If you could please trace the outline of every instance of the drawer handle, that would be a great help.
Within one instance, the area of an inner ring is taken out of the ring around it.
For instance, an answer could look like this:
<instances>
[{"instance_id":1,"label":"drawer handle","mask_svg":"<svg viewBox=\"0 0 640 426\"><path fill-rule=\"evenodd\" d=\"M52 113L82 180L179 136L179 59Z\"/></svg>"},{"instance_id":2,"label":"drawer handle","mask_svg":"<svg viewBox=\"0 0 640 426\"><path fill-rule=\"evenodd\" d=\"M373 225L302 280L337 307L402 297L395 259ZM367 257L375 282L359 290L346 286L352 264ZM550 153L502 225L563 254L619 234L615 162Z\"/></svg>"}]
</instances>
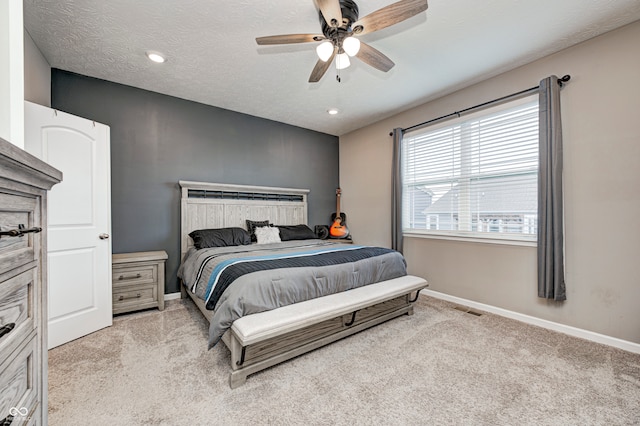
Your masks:
<instances>
[{"instance_id":1,"label":"drawer handle","mask_svg":"<svg viewBox=\"0 0 640 426\"><path fill-rule=\"evenodd\" d=\"M141 297L141 293L136 293L138 294L134 297L125 297L121 295L118 300L121 301L129 299L136 299Z\"/></svg>"},{"instance_id":2,"label":"drawer handle","mask_svg":"<svg viewBox=\"0 0 640 426\"><path fill-rule=\"evenodd\" d=\"M119 280L125 280L141 278L141 274L139 273L134 276L128 276L120 275L118 279Z\"/></svg>"},{"instance_id":3,"label":"drawer handle","mask_svg":"<svg viewBox=\"0 0 640 426\"><path fill-rule=\"evenodd\" d=\"M30 229L25 229L24 225L20 224L19 226L18 224L18 229L14 229L6 231L0 231L0 237L5 236L16 237L20 237L28 233L38 233L42 231L42 228L38 227L28 228Z\"/></svg>"},{"instance_id":4,"label":"drawer handle","mask_svg":"<svg viewBox=\"0 0 640 426\"><path fill-rule=\"evenodd\" d=\"M9 323L0 327L0 338L9 333L15 328L15 323Z\"/></svg>"}]
</instances>

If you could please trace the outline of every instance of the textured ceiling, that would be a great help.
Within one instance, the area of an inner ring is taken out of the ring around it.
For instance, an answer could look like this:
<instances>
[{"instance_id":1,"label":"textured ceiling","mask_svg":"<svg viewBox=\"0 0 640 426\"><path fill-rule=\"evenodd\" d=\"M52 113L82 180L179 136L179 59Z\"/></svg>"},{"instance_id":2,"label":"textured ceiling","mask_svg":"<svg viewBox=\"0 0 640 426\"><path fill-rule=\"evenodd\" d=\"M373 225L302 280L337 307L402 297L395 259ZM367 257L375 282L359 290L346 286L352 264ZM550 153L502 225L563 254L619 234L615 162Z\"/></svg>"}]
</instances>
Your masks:
<instances>
[{"instance_id":1,"label":"textured ceiling","mask_svg":"<svg viewBox=\"0 0 640 426\"><path fill-rule=\"evenodd\" d=\"M341 84L336 81L333 66L318 84L306 82L316 62L315 43L273 46L257 46L255 37L294 33L321 33L317 12L313 0L231 1L192 0L24 0L25 27L52 67L170 95L334 135L341 135L453 91L529 62L623 25L640 19L640 0L430 0L428 11L392 27L362 36L362 40L384 53L397 64L390 72L382 73L354 59L350 68L341 71ZM360 18L390 3L394 0L358 0ZM153 64L144 56L147 50L161 51L169 60L163 64ZM342 113L331 117L326 111L334 106Z\"/></svg>"}]
</instances>

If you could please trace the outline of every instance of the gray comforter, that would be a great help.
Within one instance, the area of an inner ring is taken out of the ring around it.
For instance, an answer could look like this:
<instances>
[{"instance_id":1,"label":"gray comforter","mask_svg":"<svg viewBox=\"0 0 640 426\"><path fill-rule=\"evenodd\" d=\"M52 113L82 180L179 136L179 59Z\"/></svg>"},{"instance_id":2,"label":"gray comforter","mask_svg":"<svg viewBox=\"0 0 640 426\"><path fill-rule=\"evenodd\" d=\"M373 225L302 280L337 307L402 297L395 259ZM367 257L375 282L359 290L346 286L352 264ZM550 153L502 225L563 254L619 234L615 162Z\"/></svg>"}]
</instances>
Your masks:
<instances>
[{"instance_id":1,"label":"gray comforter","mask_svg":"<svg viewBox=\"0 0 640 426\"><path fill-rule=\"evenodd\" d=\"M214 308L209 331L209 348L213 347L235 320L245 315L261 312L303 301L406 275L406 264L401 254L393 250L365 247L320 240L302 240L270 244L213 248L198 250L192 249L187 253L178 273L184 284L198 297L206 301L208 309ZM259 266L253 270L248 266L252 262ZM266 268L267 263L274 264ZM326 261L319 260L326 257Z\"/></svg>"}]
</instances>

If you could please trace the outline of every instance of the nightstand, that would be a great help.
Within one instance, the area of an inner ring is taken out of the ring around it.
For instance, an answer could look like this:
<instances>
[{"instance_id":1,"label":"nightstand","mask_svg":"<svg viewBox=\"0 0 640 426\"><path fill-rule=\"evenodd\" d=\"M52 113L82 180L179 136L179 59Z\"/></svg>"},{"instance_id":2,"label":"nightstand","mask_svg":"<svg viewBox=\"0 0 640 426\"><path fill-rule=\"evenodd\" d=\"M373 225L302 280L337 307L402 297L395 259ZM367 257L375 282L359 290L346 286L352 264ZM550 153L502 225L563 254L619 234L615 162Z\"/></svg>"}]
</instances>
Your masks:
<instances>
[{"instance_id":1,"label":"nightstand","mask_svg":"<svg viewBox=\"0 0 640 426\"><path fill-rule=\"evenodd\" d=\"M349 236L348 236L344 238L336 238L330 237L326 239L332 241L333 241L345 244L353 244L353 241L350 234Z\"/></svg>"},{"instance_id":2,"label":"nightstand","mask_svg":"<svg viewBox=\"0 0 640 426\"><path fill-rule=\"evenodd\" d=\"M165 251L112 254L112 274L113 314L115 314L156 307L160 310L164 310L165 268L165 263L168 256Z\"/></svg>"}]
</instances>

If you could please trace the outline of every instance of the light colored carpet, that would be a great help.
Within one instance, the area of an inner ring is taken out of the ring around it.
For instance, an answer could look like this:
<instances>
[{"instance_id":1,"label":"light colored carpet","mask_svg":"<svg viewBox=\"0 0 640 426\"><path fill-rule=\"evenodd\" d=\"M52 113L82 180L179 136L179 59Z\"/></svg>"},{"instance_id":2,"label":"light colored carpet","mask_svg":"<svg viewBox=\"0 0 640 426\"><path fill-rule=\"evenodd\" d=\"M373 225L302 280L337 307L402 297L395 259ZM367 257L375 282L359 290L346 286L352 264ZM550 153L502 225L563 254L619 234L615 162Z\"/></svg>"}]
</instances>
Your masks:
<instances>
[{"instance_id":1,"label":"light colored carpet","mask_svg":"<svg viewBox=\"0 0 640 426\"><path fill-rule=\"evenodd\" d=\"M206 350L207 323L190 300L170 302L164 312L155 310L115 317L113 326L49 351L49 424L53 426L92 425L252 425L256 424L361 425L621 425L640 424L640 356L489 314L477 316L457 310L449 303L421 295L413 316L404 316L249 377L246 384L232 391L228 385L229 353L222 343L210 351Z\"/></svg>"}]
</instances>

